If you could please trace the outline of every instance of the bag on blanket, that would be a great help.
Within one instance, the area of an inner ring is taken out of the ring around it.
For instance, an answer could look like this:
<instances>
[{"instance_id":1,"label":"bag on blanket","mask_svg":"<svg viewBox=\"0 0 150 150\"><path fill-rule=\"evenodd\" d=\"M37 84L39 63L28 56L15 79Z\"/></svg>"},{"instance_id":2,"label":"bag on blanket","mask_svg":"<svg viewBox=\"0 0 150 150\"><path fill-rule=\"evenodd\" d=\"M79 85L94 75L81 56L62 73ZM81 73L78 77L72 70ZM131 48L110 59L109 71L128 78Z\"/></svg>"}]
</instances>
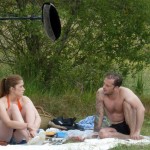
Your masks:
<instances>
[{"instance_id":1,"label":"bag on blanket","mask_svg":"<svg viewBox=\"0 0 150 150\"><path fill-rule=\"evenodd\" d=\"M76 118L74 117L75 118L70 118L56 117L58 118L54 118L52 121L54 124L66 127L68 129L66 130L78 129L78 126L75 122Z\"/></svg>"}]
</instances>

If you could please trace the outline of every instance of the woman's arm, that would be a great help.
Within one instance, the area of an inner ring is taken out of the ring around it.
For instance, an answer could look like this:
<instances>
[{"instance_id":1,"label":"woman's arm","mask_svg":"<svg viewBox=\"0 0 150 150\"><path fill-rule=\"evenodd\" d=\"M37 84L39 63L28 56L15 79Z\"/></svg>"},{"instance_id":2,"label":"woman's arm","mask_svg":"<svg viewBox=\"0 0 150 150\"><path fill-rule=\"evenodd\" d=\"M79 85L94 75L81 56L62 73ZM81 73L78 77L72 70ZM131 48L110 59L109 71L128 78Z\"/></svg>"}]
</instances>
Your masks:
<instances>
[{"instance_id":1,"label":"woman's arm","mask_svg":"<svg viewBox=\"0 0 150 150\"><path fill-rule=\"evenodd\" d=\"M3 123L4 121L4 124L10 128L15 129L24 129L28 127L28 124L23 122L22 120L22 122L18 121L11 120L10 117L9 117L4 104L2 103L0 103L0 118Z\"/></svg>"}]
</instances>

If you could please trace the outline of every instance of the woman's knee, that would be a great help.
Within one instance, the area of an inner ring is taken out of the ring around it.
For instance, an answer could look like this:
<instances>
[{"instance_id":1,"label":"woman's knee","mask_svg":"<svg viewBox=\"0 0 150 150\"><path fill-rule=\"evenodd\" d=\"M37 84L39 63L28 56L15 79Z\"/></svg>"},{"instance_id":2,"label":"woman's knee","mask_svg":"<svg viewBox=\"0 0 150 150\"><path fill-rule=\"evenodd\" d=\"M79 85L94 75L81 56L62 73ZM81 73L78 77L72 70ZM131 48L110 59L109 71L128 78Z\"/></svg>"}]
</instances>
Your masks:
<instances>
[{"instance_id":1,"label":"woman's knee","mask_svg":"<svg viewBox=\"0 0 150 150\"><path fill-rule=\"evenodd\" d=\"M19 109L17 105L16 104L12 104L8 110L8 112L11 112L11 114L15 112L19 112Z\"/></svg>"},{"instance_id":2,"label":"woman's knee","mask_svg":"<svg viewBox=\"0 0 150 150\"><path fill-rule=\"evenodd\" d=\"M24 119L27 120L25 119L32 117L30 116L35 116L34 106L33 108L33 106L29 104L26 104L22 106L22 110L21 113Z\"/></svg>"},{"instance_id":3,"label":"woman's knee","mask_svg":"<svg viewBox=\"0 0 150 150\"><path fill-rule=\"evenodd\" d=\"M31 104L30 106L27 102L27 104L24 104L22 107L22 109L28 110L31 109Z\"/></svg>"},{"instance_id":4,"label":"woman's knee","mask_svg":"<svg viewBox=\"0 0 150 150\"><path fill-rule=\"evenodd\" d=\"M28 103L22 106L22 112L21 110L22 114L31 113L32 110L33 112L33 107L29 104Z\"/></svg>"}]
</instances>

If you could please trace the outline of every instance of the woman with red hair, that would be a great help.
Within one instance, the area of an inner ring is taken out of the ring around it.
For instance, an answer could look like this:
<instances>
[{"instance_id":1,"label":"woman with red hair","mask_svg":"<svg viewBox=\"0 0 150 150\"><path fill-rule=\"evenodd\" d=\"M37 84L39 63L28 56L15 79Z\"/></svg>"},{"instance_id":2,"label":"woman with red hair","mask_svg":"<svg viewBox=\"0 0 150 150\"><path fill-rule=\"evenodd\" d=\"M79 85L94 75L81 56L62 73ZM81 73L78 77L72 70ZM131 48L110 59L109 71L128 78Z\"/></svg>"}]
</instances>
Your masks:
<instances>
[{"instance_id":1,"label":"woman with red hair","mask_svg":"<svg viewBox=\"0 0 150 150\"><path fill-rule=\"evenodd\" d=\"M25 90L24 85L23 78L19 75L12 75L5 78L4 77L1 81L0 88L0 135L0 141L3 141L9 143L13 143L15 144L29 141L30 138L35 136L40 126L41 120L37 110L32 102L28 97L23 95Z\"/></svg>"}]
</instances>

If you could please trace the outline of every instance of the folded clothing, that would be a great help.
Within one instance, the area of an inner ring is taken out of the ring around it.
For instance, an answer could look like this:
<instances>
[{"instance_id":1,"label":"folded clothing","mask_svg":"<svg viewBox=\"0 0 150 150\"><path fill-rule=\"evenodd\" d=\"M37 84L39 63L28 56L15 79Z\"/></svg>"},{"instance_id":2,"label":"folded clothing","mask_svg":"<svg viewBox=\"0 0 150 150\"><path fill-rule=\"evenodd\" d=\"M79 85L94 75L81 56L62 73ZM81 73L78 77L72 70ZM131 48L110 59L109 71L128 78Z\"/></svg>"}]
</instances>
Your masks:
<instances>
[{"instance_id":1,"label":"folded clothing","mask_svg":"<svg viewBox=\"0 0 150 150\"><path fill-rule=\"evenodd\" d=\"M93 115L94 116L89 116L82 120L77 123L77 124L83 128L85 130L93 130L94 128L94 122L96 118L97 120L97 116ZM109 126L109 123L106 116L104 116L103 119L102 126L104 127Z\"/></svg>"}]
</instances>

